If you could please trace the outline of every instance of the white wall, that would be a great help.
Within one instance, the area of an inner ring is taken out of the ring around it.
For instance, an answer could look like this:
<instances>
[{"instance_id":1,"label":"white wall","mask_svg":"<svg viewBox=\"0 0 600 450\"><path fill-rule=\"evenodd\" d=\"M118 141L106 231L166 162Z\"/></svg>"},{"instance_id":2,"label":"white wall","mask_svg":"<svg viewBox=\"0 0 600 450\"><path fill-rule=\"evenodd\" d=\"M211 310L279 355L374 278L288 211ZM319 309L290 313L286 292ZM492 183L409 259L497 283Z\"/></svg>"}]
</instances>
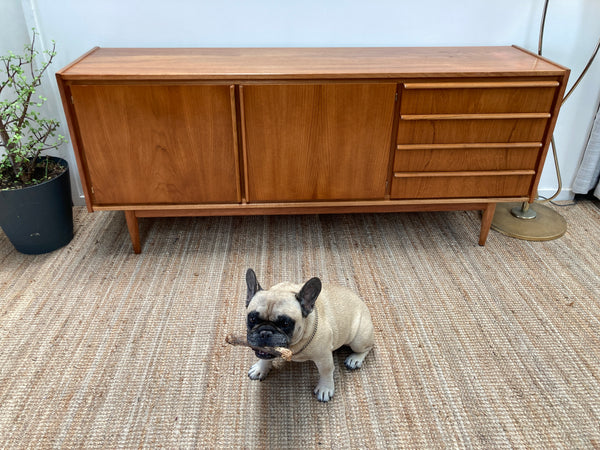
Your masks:
<instances>
[{"instance_id":1,"label":"white wall","mask_svg":"<svg viewBox=\"0 0 600 450\"><path fill-rule=\"evenodd\" d=\"M31 28L34 24L29 25L30 20L25 17L23 6L26 5L19 0L0 0L0 54L5 55L10 50L17 54L22 54L25 45L31 43ZM52 69L57 70L61 66L54 62L46 74L38 91L45 94L48 99L42 110L43 114L53 118L60 118L63 127L58 132L68 137L68 131L57 87ZM73 169L70 174L72 186L73 199L76 204L84 204L81 186L71 145L63 145L60 149L52 152L52 154L60 156L68 160ZM42 41L40 45L35 45L38 50L45 48ZM40 35L36 40L40 44ZM43 39L43 30L37 30L42 32ZM45 56L40 54L40 58Z\"/></svg>"},{"instance_id":2,"label":"white wall","mask_svg":"<svg viewBox=\"0 0 600 450\"><path fill-rule=\"evenodd\" d=\"M9 32L3 26L5 21L18 29L18 36L22 36L22 30L36 26L46 43L53 38L57 43L56 71L94 46L210 46L366 46L519 45L536 52L543 0L464 0L452 2L437 0L404 1L398 0L305 0L301 1L285 0L173 0L169 2L153 0L21 0L23 15L14 6L15 0L0 0L3 14L6 9L14 18L0 18L1 48ZM571 85L582 70L600 35L600 2L596 0L550 0L544 44L544 55L572 69ZM581 85L564 106L555 133L564 184L562 198L570 198L570 188L591 127L592 119L600 99L600 56ZM539 187L540 195L549 196L554 192L557 182L550 154ZM57 90L53 84L54 100L59 103Z\"/></svg>"}]
</instances>

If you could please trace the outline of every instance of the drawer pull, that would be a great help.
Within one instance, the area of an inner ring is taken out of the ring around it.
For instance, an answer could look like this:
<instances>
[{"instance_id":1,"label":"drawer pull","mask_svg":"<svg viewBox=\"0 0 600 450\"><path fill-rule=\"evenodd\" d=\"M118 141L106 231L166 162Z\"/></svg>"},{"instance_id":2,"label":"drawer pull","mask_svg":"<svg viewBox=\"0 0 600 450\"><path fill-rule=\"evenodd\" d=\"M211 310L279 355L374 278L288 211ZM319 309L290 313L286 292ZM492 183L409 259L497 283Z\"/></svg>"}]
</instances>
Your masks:
<instances>
[{"instance_id":1,"label":"drawer pull","mask_svg":"<svg viewBox=\"0 0 600 450\"><path fill-rule=\"evenodd\" d=\"M397 150L446 150L469 149L488 149L521 148L541 148L543 143L537 142L526 142L524 143L471 143L449 144L401 144L397 145Z\"/></svg>"},{"instance_id":2,"label":"drawer pull","mask_svg":"<svg viewBox=\"0 0 600 450\"><path fill-rule=\"evenodd\" d=\"M417 114L401 115L401 120L484 120L507 119L546 119L551 117L551 113L493 113L491 114Z\"/></svg>"},{"instance_id":3,"label":"drawer pull","mask_svg":"<svg viewBox=\"0 0 600 450\"><path fill-rule=\"evenodd\" d=\"M447 172L398 172L394 173L394 178L422 178L445 177L467 177L490 176L513 176L532 175L536 174L534 170L505 170L501 171L469 171Z\"/></svg>"},{"instance_id":4,"label":"drawer pull","mask_svg":"<svg viewBox=\"0 0 600 450\"><path fill-rule=\"evenodd\" d=\"M507 88L528 88L537 87L541 88L554 87L559 87L559 81L515 81L513 82L451 82L429 83L403 83L404 89L462 89Z\"/></svg>"}]
</instances>

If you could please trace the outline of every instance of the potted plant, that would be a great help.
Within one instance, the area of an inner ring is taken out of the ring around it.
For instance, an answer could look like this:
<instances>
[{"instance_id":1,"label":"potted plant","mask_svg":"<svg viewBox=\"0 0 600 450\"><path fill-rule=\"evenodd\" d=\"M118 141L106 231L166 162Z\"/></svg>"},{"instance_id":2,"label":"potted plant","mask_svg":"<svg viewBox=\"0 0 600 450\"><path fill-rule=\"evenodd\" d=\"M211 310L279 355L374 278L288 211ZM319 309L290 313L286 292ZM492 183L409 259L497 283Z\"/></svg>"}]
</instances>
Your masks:
<instances>
[{"instance_id":1,"label":"potted plant","mask_svg":"<svg viewBox=\"0 0 600 450\"><path fill-rule=\"evenodd\" d=\"M42 77L55 56L55 42L51 49L43 52L46 56L45 61L38 65L36 59L40 52L35 49L36 33L34 29L31 44L25 45L23 55L17 55L12 52L0 57L0 225L17 251L29 254L46 253L66 245L73 238L73 223L69 171L67 162L63 159L45 155L50 150L56 149L67 140L58 133L59 121L43 117L40 110L47 99L35 92L42 82Z\"/></svg>"}]
</instances>

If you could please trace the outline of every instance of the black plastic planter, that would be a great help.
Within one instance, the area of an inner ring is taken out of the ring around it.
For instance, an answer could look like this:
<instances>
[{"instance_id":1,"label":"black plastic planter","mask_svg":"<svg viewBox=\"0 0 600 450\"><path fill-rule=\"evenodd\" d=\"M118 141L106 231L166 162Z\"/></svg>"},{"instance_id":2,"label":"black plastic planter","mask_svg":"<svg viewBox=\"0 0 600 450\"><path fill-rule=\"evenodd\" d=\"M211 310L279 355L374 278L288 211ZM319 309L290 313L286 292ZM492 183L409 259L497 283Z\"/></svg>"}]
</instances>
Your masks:
<instances>
[{"instance_id":1,"label":"black plastic planter","mask_svg":"<svg viewBox=\"0 0 600 450\"><path fill-rule=\"evenodd\" d=\"M15 190L0 190L0 226L3 230L17 251L27 254L40 254L50 252L64 246L70 242L73 236L73 220L69 170L67 162L61 158L50 157L68 169L56 178L37 185Z\"/></svg>"}]
</instances>

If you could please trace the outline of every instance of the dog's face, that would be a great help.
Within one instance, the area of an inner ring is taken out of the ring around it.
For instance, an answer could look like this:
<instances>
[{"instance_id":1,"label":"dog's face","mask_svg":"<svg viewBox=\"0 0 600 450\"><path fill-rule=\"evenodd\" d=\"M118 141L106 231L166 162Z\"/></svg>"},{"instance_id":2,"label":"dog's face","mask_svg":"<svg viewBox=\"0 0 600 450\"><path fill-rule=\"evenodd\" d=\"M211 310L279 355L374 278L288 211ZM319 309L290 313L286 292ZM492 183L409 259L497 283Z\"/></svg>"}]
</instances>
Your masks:
<instances>
[{"instance_id":1,"label":"dog's face","mask_svg":"<svg viewBox=\"0 0 600 450\"><path fill-rule=\"evenodd\" d=\"M310 279L298 292L288 289L275 289L263 290L257 280L253 270L249 268L246 275L247 291L247 339L249 344L255 347L288 347L301 339L305 332L305 320L312 311L316 300L321 290L321 281L317 278ZM256 356L262 359L273 359L273 355L255 349Z\"/></svg>"}]
</instances>

